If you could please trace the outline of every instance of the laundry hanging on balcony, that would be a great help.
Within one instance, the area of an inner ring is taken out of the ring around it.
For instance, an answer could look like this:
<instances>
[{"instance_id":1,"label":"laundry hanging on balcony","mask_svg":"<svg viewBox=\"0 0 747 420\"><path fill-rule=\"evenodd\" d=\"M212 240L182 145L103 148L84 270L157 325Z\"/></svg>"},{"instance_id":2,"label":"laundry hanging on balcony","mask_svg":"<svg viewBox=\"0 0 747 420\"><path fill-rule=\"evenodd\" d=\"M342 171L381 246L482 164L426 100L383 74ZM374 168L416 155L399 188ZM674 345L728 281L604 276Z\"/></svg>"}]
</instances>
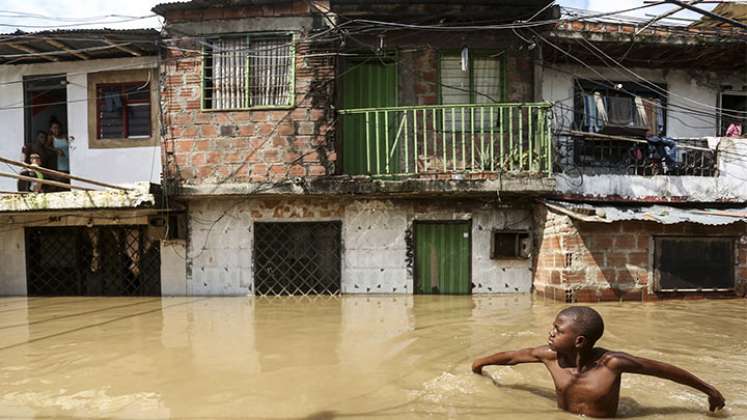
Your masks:
<instances>
[{"instance_id":1,"label":"laundry hanging on balcony","mask_svg":"<svg viewBox=\"0 0 747 420\"><path fill-rule=\"evenodd\" d=\"M642 136L649 135L658 135L664 132L664 118L660 100L644 98L639 96L624 96L604 95L597 92L593 94L582 94L581 99L583 108L582 123L586 131L593 132L600 132L608 134L622 134Z\"/></svg>"}]
</instances>

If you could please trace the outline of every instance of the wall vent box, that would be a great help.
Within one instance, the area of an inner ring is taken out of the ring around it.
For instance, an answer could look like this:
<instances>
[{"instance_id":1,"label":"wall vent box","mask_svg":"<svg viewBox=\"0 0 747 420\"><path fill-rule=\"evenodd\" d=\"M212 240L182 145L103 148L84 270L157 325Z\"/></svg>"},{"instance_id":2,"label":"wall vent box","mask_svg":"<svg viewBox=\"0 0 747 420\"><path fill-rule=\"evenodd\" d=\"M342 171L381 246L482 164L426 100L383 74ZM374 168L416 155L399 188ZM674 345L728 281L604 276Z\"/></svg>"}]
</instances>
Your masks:
<instances>
[{"instance_id":1,"label":"wall vent box","mask_svg":"<svg viewBox=\"0 0 747 420\"><path fill-rule=\"evenodd\" d=\"M491 245L491 259L528 259L531 254L531 246L530 233L527 231L515 231L495 230L492 232Z\"/></svg>"}]
</instances>

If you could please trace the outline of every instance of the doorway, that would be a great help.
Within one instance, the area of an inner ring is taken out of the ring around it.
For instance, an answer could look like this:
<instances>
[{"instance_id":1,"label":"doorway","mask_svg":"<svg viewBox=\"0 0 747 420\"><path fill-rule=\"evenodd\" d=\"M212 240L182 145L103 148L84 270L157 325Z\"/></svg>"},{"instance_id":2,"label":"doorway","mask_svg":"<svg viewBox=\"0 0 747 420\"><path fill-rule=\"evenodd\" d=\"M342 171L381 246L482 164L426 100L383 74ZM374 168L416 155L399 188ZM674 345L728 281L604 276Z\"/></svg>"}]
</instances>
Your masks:
<instances>
[{"instance_id":1,"label":"doorway","mask_svg":"<svg viewBox=\"0 0 747 420\"><path fill-rule=\"evenodd\" d=\"M35 141L36 137L40 131L48 132L51 121L57 121L62 125L63 131L67 131L67 81L65 75L39 75L24 77L24 98L25 144L29 144ZM58 169L54 167L50 169Z\"/></svg>"},{"instance_id":2,"label":"doorway","mask_svg":"<svg viewBox=\"0 0 747 420\"><path fill-rule=\"evenodd\" d=\"M395 132L397 113L378 112L371 114L362 113L343 116L342 125L343 134L342 155L343 172L348 175L395 174L399 172L399 150L389 150L395 148ZM397 106L397 69L396 60L391 56L378 56L374 57L361 57L345 60L341 87L343 109L385 108Z\"/></svg>"},{"instance_id":3,"label":"doorway","mask_svg":"<svg viewBox=\"0 0 747 420\"><path fill-rule=\"evenodd\" d=\"M471 222L416 222L414 226L415 252L415 293L420 294L451 294L460 295L471 294L472 287L471 280Z\"/></svg>"}]
</instances>

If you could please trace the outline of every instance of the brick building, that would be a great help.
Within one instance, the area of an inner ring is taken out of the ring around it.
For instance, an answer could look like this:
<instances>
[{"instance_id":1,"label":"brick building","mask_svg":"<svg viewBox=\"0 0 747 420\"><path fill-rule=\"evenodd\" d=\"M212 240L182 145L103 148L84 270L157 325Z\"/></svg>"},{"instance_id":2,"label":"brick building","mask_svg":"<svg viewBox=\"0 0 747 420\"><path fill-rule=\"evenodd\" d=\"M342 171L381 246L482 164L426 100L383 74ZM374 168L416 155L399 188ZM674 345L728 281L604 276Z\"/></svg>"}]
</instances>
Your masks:
<instances>
[{"instance_id":1,"label":"brick building","mask_svg":"<svg viewBox=\"0 0 747 420\"><path fill-rule=\"evenodd\" d=\"M156 5L154 11L165 18L162 100L166 160L164 182L172 200L186 204L188 232L182 245L174 243L175 252L186 256L185 281L177 287L186 294L427 293L529 292L532 288L531 239L533 199L554 189L548 104L540 102L538 54L506 26L476 30L468 24L478 18L502 23L533 17L543 20L547 1L529 1L520 6L503 1L434 3L429 1L363 3L356 1L196 1ZM452 25L446 34L429 25ZM397 24L421 21L416 27Z\"/></svg>"},{"instance_id":2,"label":"brick building","mask_svg":"<svg viewBox=\"0 0 747 420\"><path fill-rule=\"evenodd\" d=\"M633 22L620 18L583 18L583 12L573 11L568 20L560 23L549 35L533 34L543 45L543 97L554 104L557 153L556 192L535 211L537 245L534 286L539 294L563 301L633 300L640 301L671 298L716 297L744 295L747 282L745 225L747 193L745 186L747 144L742 136L724 137L730 124L746 123L747 71L744 55L744 41L727 25L705 29L696 24L688 27L676 22Z\"/></svg>"}]
</instances>

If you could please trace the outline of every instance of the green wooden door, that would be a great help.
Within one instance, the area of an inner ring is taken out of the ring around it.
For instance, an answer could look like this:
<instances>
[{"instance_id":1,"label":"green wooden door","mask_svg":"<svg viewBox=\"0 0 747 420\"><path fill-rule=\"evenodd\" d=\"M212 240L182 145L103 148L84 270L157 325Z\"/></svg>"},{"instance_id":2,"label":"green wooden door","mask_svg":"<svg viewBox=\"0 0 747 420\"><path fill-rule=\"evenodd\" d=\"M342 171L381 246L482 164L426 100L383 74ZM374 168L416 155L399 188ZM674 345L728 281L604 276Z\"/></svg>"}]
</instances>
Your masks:
<instances>
[{"instance_id":1,"label":"green wooden door","mask_svg":"<svg viewBox=\"0 0 747 420\"><path fill-rule=\"evenodd\" d=\"M471 260L471 222L446 223L415 223L415 240L416 244L415 253L415 289L417 294L471 294L470 268Z\"/></svg>"},{"instance_id":2,"label":"green wooden door","mask_svg":"<svg viewBox=\"0 0 747 420\"><path fill-rule=\"evenodd\" d=\"M386 170L387 149L386 138L389 130L389 145L391 146L394 140L391 128L395 125L396 114L379 112L377 125L376 114L369 114L368 125L364 114L343 115L343 169L348 175L397 173L399 156L389 156L389 171ZM342 78L342 109L379 108L397 106L397 76L396 63L392 58L368 57L347 60ZM377 136L379 140L377 149Z\"/></svg>"}]
</instances>

